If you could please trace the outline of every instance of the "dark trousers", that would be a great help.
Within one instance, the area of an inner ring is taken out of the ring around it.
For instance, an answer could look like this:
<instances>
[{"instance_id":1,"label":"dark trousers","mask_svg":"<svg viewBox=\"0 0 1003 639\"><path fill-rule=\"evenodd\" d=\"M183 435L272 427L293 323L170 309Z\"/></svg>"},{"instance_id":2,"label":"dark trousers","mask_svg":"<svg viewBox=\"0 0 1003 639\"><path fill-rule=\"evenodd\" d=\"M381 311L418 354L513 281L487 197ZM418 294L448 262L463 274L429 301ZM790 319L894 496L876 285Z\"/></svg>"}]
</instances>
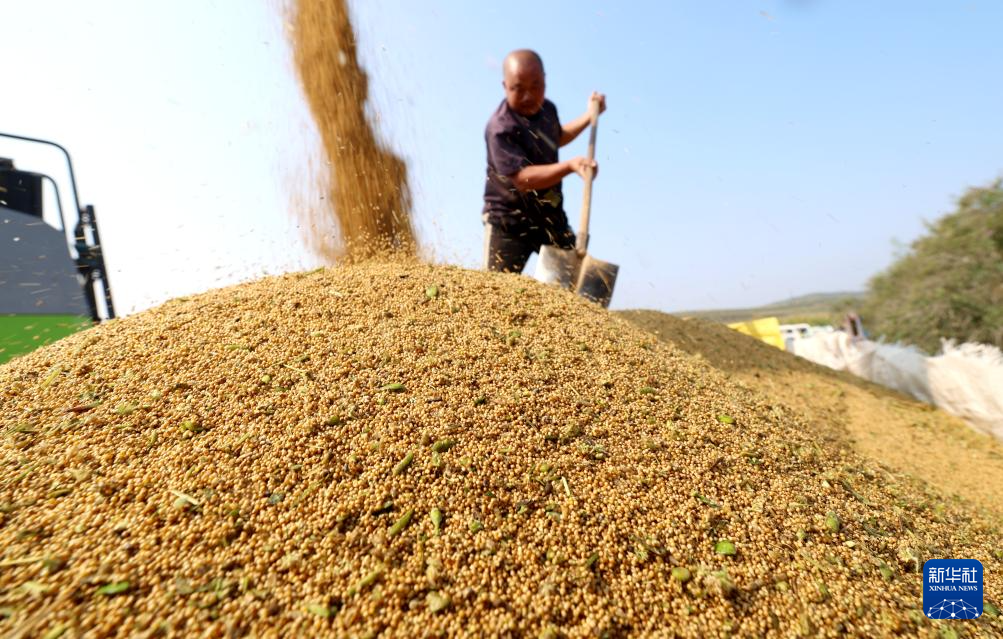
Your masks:
<instances>
[{"instance_id":1,"label":"dark trousers","mask_svg":"<svg viewBox=\"0 0 1003 639\"><path fill-rule=\"evenodd\" d=\"M486 222L485 227L484 258L484 266L488 271L521 273L532 252L538 252L543 245L553 245L566 249L574 248L575 236L570 228L560 231L537 229L510 231Z\"/></svg>"}]
</instances>

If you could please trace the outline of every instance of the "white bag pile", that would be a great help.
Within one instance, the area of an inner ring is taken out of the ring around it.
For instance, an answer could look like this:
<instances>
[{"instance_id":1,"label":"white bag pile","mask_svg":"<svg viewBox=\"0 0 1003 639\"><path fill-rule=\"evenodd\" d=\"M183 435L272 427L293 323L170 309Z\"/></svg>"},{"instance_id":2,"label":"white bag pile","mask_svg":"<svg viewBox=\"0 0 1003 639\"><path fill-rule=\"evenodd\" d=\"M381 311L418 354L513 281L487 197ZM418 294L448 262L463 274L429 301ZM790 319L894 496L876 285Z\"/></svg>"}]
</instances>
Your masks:
<instances>
[{"instance_id":1,"label":"white bag pile","mask_svg":"<svg viewBox=\"0 0 1003 639\"><path fill-rule=\"evenodd\" d=\"M846 370L875 383L897 390L962 418L974 428L1003 440L1003 352L993 346L969 343L958 345L945 340L942 345L942 354L930 357L913 347L855 339L845 332L837 331L794 340L793 353L817 363L837 370Z\"/></svg>"}]
</instances>

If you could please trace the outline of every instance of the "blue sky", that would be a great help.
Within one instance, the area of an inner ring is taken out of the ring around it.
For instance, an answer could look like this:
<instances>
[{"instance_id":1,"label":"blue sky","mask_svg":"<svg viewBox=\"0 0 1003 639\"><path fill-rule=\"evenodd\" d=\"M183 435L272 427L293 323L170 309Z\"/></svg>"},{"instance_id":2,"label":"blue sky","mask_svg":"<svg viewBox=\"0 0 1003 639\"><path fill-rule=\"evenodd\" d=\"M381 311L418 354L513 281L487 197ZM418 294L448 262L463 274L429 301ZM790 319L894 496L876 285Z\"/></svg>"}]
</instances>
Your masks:
<instances>
[{"instance_id":1,"label":"blue sky","mask_svg":"<svg viewBox=\"0 0 1003 639\"><path fill-rule=\"evenodd\" d=\"M622 265L613 307L673 310L757 305L808 292L859 289L894 258L895 242L909 242L923 231L922 221L948 213L963 190L1003 175L1003 85L998 81L1003 5L993 2L820 1L467 3L371 0L353 2L362 60L372 75L374 114L385 137L410 163L418 229L436 259L477 268L483 241L479 216L484 170L483 126L502 96L499 62L511 48L533 47L545 57L549 96L567 119L581 113L593 88L607 93L610 108L600 121L590 253ZM315 203L318 145L291 64L281 4L274 2L6 2L0 54L24 62L9 66L11 89L0 104L0 130L59 140L73 152L83 201L97 206L118 307L126 313L209 287L318 264L303 245L296 213ZM0 154L59 176L60 163L51 155L0 141ZM577 223L580 183L574 176L565 181L569 217ZM585 153L584 135L563 156Z\"/></svg>"}]
</instances>

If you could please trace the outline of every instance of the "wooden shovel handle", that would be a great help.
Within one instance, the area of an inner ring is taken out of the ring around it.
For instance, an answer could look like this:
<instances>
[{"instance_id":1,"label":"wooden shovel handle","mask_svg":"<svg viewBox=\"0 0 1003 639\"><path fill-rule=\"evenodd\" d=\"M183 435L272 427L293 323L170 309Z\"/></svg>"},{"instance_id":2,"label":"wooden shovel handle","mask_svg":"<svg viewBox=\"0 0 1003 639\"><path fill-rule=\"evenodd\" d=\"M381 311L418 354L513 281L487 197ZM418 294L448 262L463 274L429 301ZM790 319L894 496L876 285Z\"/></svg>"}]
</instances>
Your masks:
<instances>
[{"instance_id":1,"label":"wooden shovel handle","mask_svg":"<svg viewBox=\"0 0 1003 639\"><path fill-rule=\"evenodd\" d=\"M584 187L579 230L576 241L576 251L580 257L584 257L587 251L589 237L588 233L590 216L592 188L594 173L590 167L584 179ZM589 108L590 124L590 135L587 154L587 158L591 164L594 159L597 133L599 110L599 99L593 98L590 102Z\"/></svg>"}]
</instances>

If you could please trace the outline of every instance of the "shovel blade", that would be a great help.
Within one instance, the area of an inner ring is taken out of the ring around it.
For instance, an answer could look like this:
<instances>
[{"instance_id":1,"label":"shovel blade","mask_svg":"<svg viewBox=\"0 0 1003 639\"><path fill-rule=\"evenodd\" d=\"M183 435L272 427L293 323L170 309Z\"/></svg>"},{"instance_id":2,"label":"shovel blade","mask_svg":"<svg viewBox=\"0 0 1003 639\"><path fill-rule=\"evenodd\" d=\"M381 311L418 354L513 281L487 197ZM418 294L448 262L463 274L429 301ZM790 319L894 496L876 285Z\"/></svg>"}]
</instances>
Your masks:
<instances>
[{"instance_id":1,"label":"shovel blade","mask_svg":"<svg viewBox=\"0 0 1003 639\"><path fill-rule=\"evenodd\" d=\"M575 289L578 294L600 304L604 307L608 307L612 296L619 269L618 265L596 259L587 254L582 261Z\"/></svg>"},{"instance_id":2,"label":"shovel blade","mask_svg":"<svg viewBox=\"0 0 1003 639\"><path fill-rule=\"evenodd\" d=\"M573 289L577 281L582 261L574 249L563 249L550 245L545 245L540 248L536 271L534 277L539 281L550 284L555 284L569 290Z\"/></svg>"}]
</instances>

